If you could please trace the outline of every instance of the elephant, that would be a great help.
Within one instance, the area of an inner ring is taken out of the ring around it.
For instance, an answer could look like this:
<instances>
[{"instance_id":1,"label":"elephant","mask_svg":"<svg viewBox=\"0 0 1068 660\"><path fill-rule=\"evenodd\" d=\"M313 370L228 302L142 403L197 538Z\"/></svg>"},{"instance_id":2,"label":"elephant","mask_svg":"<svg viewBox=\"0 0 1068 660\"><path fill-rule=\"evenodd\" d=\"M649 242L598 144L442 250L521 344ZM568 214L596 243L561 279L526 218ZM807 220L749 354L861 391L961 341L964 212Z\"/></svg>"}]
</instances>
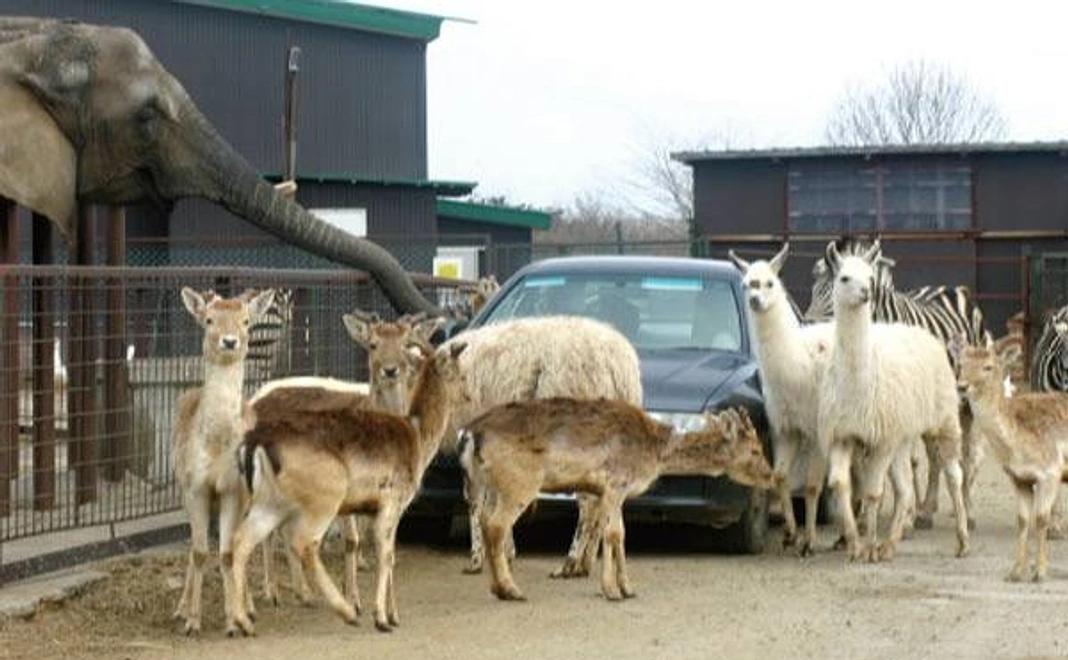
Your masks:
<instances>
[{"instance_id":1,"label":"elephant","mask_svg":"<svg viewBox=\"0 0 1068 660\"><path fill-rule=\"evenodd\" d=\"M406 313L437 313L438 309L421 294L397 260L378 244L351 235L321 220L274 188L217 132L176 78L165 69L138 34L130 29L43 18L0 17L0 195L50 219L69 240L73 236L79 202L121 205L148 201L169 210L179 198L199 197L217 203L256 226L288 242L339 263L371 273L396 309Z\"/></svg>"}]
</instances>

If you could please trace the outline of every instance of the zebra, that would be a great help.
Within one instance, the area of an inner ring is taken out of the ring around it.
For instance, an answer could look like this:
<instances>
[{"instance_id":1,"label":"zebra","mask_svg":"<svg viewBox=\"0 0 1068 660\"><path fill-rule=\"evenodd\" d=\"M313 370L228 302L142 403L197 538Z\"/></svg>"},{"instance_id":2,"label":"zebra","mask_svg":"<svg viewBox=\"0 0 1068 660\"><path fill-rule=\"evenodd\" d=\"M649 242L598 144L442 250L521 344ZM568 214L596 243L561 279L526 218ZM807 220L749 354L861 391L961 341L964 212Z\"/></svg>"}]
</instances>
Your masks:
<instances>
[{"instance_id":1,"label":"zebra","mask_svg":"<svg viewBox=\"0 0 1068 660\"><path fill-rule=\"evenodd\" d=\"M1048 317L1045 323L1031 363L1030 381L1033 391L1057 391L1068 392L1068 304Z\"/></svg>"},{"instance_id":2,"label":"zebra","mask_svg":"<svg viewBox=\"0 0 1068 660\"><path fill-rule=\"evenodd\" d=\"M985 321L981 309L972 301L969 289L964 286L927 286L904 292L896 290L893 283L892 269L896 262L878 252L876 257L875 280L873 288L873 319L879 322L897 322L923 327L948 346L950 342L963 334L970 345L978 345L985 337ZM804 316L808 322L828 321L833 313L832 293L835 274L825 255L818 260L813 268L813 283L810 305ZM847 238L838 240L839 254L844 255L864 253L871 247L859 241Z\"/></svg>"},{"instance_id":3,"label":"zebra","mask_svg":"<svg viewBox=\"0 0 1068 660\"><path fill-rule=\"evenodd\" d=\"M287 374L291 369L292 326L294 317L294 290L287 288L275 288L273 301L260 320L250 327L246 365L249 381L254 382L264 381Z\"/></svg>"},{"instance_id":4,"label":"zebra","mask_svg":"<svg viewBox=\"0 0 1068 660\"><path fill-rule=\"evenodd\" d=\"M875 279L872 292L873 319L878 322L899 322L924 328L947 346L947 356L956 372L957 366L949 345L962 337L970 345L980 345L987 336L984 317L980 309L972 300L967 287L926 286L905 292L894 289L891 271L896 262L877 251L875 261ZM922 502L914 523L917 528L930 528L937 508L939 477L937 448L927 444L928 482L924 498L920 498L922 488L916 471L919 461L918 452L913 454L914 484L917 502ZM807 321L827 321L833 314L832 292L836 273L827 257L823 255L813 267L814 280L810 305L806 315ZM974 525L971 509L971 491L982 456L982 449L970 430L973 414L963 404L960 411L963 436L964 498L970 526ZM848 237L837 241L840 254L864 254L872 247Z\"/></svg>"}]
</instances>

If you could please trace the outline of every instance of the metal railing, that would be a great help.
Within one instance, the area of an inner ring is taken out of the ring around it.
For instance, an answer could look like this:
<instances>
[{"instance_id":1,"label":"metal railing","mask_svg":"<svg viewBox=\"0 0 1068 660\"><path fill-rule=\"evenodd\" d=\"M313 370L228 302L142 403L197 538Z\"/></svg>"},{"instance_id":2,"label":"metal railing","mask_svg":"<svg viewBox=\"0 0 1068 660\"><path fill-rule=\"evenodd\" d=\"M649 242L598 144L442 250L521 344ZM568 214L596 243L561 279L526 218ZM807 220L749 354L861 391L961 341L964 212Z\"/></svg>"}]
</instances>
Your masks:
<instances>
[{"instance_id":1,"label":"metal railing","mask_svg":"<svg viewBox=\"0 0 1068 660\"><path fill-rule=\"evenodd\" d=\"M292 308L270 355L247 363L246 390L250 393L265 380L288 375L324 375L353 380L365 379L366 357L347 334L340 317L353 309L374 310L387 319L395 315L387 300L366 274L352 271L270 270L202 267L182 268L0 266L0 543L54 531L118 522L177 509L181 500L173 474L170 447L176 400L184 390L201 383L201 331L182 305L178 291L185 286L232 296L248 288L284 288L292 291ZM433 301L451 296L457 282L415 276L417 286Z\"/></svg>"}]
</instances>

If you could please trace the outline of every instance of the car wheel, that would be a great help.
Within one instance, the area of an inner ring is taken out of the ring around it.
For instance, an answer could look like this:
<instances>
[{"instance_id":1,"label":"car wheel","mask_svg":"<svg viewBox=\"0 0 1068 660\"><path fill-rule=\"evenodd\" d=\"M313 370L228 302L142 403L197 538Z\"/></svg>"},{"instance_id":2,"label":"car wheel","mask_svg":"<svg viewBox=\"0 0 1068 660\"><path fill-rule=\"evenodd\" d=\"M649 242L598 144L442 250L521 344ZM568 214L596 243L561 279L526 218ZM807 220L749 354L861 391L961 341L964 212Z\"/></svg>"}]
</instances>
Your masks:
<instances>
[{"instance_id":1,"label":"car wheel","mask_svg":"<svg viewBox=\"0 0 1068 660\"><path fill-rule=\"evenodd\" d=\"M767 536L769 515L769 495L767 491L752 489L750 493L749 505L743 512L739 520L721 531L721 547L724 551L739 554L758 554L763 552Z\"/></svg>"}]
</instances>

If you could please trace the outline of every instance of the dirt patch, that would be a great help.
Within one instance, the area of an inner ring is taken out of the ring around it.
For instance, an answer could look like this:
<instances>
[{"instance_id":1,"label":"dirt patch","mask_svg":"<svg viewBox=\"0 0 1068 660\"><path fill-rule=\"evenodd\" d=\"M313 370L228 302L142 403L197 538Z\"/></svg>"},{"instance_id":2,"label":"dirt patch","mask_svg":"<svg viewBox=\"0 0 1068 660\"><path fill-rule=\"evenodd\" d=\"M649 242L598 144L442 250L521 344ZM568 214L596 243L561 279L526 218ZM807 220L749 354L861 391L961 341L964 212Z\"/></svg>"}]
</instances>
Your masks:
<instances>
[{"instance_id":1,"label":"dirt patch","mask_svg":"<svg viewBox=\"0 0 1068 660\"><path fill-rule=\"evenodd\" d=\"M823 527L822 552L804 560L781 548L777 528L766 552L758 556L721 556L698 550L701 532L669 526L628 526L630 571L640 597L621 603L607 603L599 594L598 579L558 581L546 577L567 547L568 524L542 523L521 536L515 575L530 600L523 603L500 603L489 594L485 576L462 576L463 545L402 544L396 575L402 626L392 634L377 633L365 613L358 627L346 626L324 606L297 605L282 561L276 562L283 588L281 607L260 606L256 638L227 640L222 631L221 581L216 570L206 573L204 632L199 640L185 639L170 616L177 602L185 560L180 548L103 563L111 577L63 604L46 606L32 621L0 621L0 657L40 660L82 658L203 658L352 657L462 658L470 660L508 656L545 658L606 657L636 659L722 656L899 658L904 657L1007 658L1064 656L1068 651L1068 620L1060 614L1068 597L1068 543L1054 542L1051 578L1040 585L1004 582L1012 560L1015 518L1010 489L992 462L987 460L977 486L976 513L980 527L973 533L971 557L954 559L955 542L945 497L933 531L920 531L903 543L896 560L881 565L851 564L829 548L835 530ZM342 575L339 548L331 544L324 553L331 575ZM365 602L370 594L371 574L360 575ZM255 560L252 585L259 593L259 569Z\"/></svg>"}]
</instances>

